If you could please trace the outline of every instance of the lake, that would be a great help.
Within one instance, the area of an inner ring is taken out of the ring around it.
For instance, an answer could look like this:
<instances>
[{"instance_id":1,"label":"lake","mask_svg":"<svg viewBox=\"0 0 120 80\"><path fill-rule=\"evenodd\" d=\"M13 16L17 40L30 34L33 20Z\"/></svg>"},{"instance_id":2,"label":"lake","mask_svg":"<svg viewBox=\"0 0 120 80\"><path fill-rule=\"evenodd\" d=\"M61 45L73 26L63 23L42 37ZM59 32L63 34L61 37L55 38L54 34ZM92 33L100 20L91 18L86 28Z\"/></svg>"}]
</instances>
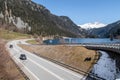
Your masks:
<instances>
[{"instance_id":1,"label":"lake","mask_svg":"<svg viewBox=\"0 0 120 80\"><path fill-rule=\"evenodd\" d=\"M110 43L108 44L113 43L120 43L120 39L113 39L113 41L112 41L108 38L67 38L63 39L59 39L47 40L44 41L45 44L54 44L52 45L59 44L103 44L106 43L104 44Z\"/></svg>"}]
</instances>

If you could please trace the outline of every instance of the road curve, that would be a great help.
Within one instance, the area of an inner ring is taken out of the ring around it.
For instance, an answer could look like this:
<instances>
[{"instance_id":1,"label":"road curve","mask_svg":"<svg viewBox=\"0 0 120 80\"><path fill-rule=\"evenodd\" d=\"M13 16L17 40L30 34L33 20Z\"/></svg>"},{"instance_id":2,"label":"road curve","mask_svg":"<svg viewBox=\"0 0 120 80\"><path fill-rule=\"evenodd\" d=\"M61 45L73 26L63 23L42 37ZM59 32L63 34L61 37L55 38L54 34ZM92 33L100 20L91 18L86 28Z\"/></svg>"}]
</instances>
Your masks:
<instances>
[{"instance_id":1,"label":"road curve","mask_svg":"<svg viewBox=\"0 0 120 80\"><path fill-rule=\"evenodd\" d=\"M8 42L6 46L8 51L10 52L10 55L12 58L20 68L28 77L31 80L85 80L85 77L84 76L70 70L56 64L44 59L33 54L29 52L24 50L17 45L17 44L21 43L26 44L28 44L24 42L28 39L24 40L16 40ZM19 58L20 54L25 54L27 56L27 60L20 60ZM9 48L10 45L13 45L13 48Z\"/></svg>"}]
</instances>

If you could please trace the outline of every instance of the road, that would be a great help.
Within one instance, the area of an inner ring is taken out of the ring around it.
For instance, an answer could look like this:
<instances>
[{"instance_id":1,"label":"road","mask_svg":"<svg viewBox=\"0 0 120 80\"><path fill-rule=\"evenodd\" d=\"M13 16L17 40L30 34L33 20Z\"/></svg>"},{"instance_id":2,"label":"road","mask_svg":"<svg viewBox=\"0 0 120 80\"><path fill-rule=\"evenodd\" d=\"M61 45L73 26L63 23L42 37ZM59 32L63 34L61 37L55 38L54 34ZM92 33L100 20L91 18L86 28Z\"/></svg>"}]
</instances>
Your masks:
<instances>
[{"instance_id":1,"label":"road","mask_svg":"<svg viewBox=\"0 0 120 80\"><path fill-rule=\"evenodd\" d=\"M44 59L33 54L29 52L24 50L17 45L18 44L25 44L30 45L24 42L27 40L15 40L13 41L8 42L6 46L8 51L10 52L10 55L12 58L20 68L28 77L31 80L85 80L85 77L84 76L70 70L56 64ZM25 54L27 56L27 60L21 60L19 59L20 55L21 54ZM9 47L12 43L13 47L14 48L9 48Z\"/></svg>"}]
</instances>

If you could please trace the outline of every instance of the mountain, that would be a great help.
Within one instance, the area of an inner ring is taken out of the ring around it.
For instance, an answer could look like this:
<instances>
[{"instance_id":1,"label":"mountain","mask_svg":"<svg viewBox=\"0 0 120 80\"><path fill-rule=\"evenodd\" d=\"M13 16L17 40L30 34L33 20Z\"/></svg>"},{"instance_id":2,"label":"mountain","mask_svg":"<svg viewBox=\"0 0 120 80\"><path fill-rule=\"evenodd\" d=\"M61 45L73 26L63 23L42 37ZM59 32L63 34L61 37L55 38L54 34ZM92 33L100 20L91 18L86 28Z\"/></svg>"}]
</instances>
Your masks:
<instances>
[{"instance_id":1,"label":"mountain","mask_svg":"<svg viewBox=\"0 0 120 80\"><path fill-rule=\"evenodd\" d=\"M0 0L0 25L4 26L4 28L14 31L17 31L32 34L36 34L46 36L52 35L56 35L72 37L83 37L84 35L83 31L82 33L82 28L79 28L69 17L65 16L58 16L53 14L46 8L43 5L37 4L30 0ZM7 26L7 27L4 25L9 25L10 27Z\"/></svg>"},{"instance_id":2,"label":"mountain","mask_svg":"<svg viewBox=\"0 0 120 80\"><path fill-rule=\"evenodd\" d=\"M111 36L109 35L112 35L116 38L120 36L120 20L118 21L117 21L113 23L107 25L107 26L101 28L91 29L93 30L89 31L89 35L92 35L103 38L107 38Z\"/></svg>"},{"instance_id":3,"label":"mountain","mask_svg":"<svg viewBox=\"0 0 120 80\"><path fill-rule=\"evenodd\" d=\"M82 25L78 25L81 27L85 29L89 29L98 28L106 26L107 25L102 23L96 22L92 23L87 23Z\"/></svg>"}]
</instances>

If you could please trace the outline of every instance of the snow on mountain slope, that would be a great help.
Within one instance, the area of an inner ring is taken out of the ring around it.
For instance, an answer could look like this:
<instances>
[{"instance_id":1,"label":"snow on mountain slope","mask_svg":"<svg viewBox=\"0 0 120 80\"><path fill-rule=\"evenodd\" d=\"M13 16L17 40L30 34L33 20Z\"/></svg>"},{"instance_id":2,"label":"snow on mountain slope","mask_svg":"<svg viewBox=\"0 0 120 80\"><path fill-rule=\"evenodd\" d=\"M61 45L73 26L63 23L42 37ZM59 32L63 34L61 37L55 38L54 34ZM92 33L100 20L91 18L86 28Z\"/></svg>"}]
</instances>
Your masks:
<instances>
[{"instance_id":1,"label":"snow on mountain slope","mask_svg":"<svg viewBox=\"0 0 120 80\"><path fill-rule=\"evenodd\" d=\"M82 28L87 29L95 28L98 28L106 26L107 25L102 23L96 22L92 23L87 23L82 25L78 25Z\"/></svg>"}]
</instances>

